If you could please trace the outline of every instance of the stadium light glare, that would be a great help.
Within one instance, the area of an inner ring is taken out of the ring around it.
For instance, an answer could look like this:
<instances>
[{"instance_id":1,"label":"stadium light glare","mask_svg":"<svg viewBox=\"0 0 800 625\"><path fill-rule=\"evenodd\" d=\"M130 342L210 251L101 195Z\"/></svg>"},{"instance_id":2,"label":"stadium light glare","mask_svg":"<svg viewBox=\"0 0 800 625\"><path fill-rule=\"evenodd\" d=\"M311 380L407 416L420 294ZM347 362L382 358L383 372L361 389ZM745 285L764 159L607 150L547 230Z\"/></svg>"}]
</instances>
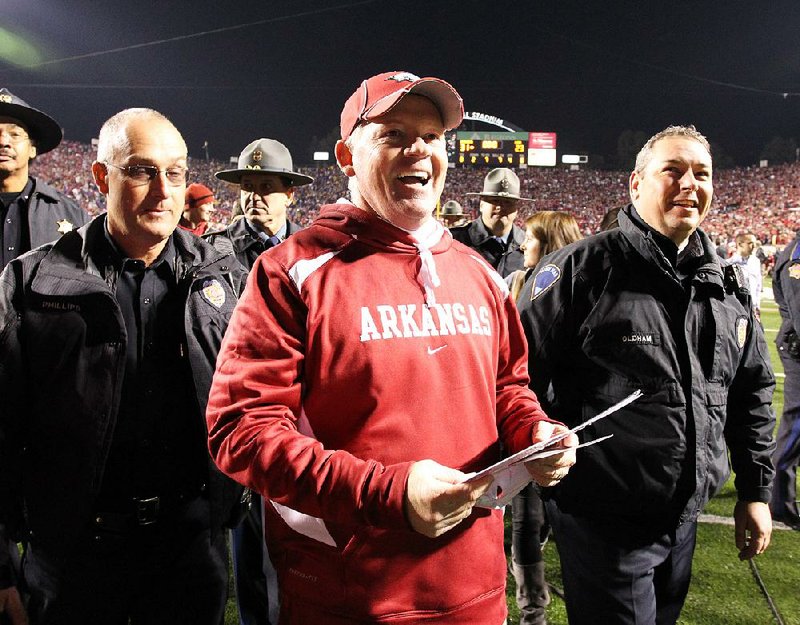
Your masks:
<instances>
[{"instance_id":1,"label":"stadium light glare","mask_svg":"<svg viewBox=\"0 0 800 625\"><path fill-rule=\"evenodd\" d=\"M316 161L328 161L330 157L329 152L325 151L317 151L313 153L313 160Z\"/></svg>"},{"instance_id":2,"label":"stadium light glare","mask_svg":"<svg viewBox=\"0 0 800 625\"><path fill-rule=\"evenodd\" d=\"M0 60L17 67L32 67L42 62L42 55L35 45L24 38L0 26Z\"/></svg>"}]
</instances>

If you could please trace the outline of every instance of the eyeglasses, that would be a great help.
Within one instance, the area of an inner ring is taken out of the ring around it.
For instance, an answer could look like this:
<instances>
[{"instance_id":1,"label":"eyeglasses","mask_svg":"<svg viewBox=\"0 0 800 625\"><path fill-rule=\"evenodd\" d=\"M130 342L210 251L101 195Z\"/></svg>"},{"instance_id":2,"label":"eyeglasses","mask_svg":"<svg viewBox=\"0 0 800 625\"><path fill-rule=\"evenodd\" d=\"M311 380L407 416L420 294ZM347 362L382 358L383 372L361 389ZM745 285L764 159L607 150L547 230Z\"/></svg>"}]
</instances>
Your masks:
<instances>
[{"instance_id":1,"label":"eyeglasses","mask_svg":"<svg viewBox=\"0 0 800 625\"><path fill-rule=\"evenodd\" d=\"M163 169L150 165L137 165L121 166L110 163L106 163L106 165L121 170L128 179L138 184L148 184L156 178L160 173L165 173L167 181L170 186L179 186L186 183L187 168L175 166Z\"/></svg>"}]
</instances>

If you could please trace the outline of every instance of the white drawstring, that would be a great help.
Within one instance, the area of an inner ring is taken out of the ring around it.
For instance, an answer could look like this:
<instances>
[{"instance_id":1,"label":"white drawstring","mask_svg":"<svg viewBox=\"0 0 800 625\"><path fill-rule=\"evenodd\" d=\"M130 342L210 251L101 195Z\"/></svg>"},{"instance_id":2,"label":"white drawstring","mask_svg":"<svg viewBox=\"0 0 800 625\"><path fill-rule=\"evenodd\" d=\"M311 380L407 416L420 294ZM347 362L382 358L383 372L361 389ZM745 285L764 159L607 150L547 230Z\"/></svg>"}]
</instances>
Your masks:
<instances>
[{"instance_id":1,"label":"white drawstring","mask_svg":"<svg viewBox=\"0 0 800 625\"><path fill-rule=\"evenodd\" d=\"M434 288L439 287L441 283L433 256L430 250L440 241L445 231L443 226L436 219L430 219L422 228L410 233L420 254L421 264L417 279L424 291L426 305L431 306L436 304Z\"/></svg>"}]
</instances>

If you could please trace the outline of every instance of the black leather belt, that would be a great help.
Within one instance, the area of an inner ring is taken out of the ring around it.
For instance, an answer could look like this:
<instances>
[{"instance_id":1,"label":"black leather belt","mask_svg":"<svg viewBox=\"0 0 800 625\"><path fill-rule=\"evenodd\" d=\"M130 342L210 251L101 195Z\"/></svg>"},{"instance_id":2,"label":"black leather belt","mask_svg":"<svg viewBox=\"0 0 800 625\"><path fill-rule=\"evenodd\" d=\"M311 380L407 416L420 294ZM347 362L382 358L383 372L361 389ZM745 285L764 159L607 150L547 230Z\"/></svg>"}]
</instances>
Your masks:
<instances>
[{"instance_id":1,"label":"black leather belt","mask_svg":"<svg viewBox=\"0 0 800 625\"><path fill-rule=\"evenodd\" d=\"M95 506L95 515L94 522L95 526L113 531L121 531L132 527L152 525L176 512L201 495L203 489L194 492L146 497L136 497L105 499L99 500Z\"/></svg>"}]
</instances>

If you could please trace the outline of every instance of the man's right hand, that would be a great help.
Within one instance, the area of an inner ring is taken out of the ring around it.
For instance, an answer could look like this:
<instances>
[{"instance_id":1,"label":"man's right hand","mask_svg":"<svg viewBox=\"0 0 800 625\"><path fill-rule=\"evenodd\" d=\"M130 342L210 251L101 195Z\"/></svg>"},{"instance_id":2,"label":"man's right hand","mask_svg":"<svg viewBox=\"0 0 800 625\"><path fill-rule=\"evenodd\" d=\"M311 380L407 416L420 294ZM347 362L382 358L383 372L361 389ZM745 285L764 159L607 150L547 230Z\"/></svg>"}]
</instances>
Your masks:
<instances>
[{"instance_id":1,"label":"man's right hand","mask_svg":"<svg viewBox=\"0 0 800 625\"><path fill-rule=\"evenodd\" d=\"M27 615L23 606L22 600L16 587L13 586L5 589L0 589L0 614L5 614L11 625L28 625Z\"/></svg>"},{"instance_id":2,"label":"man's right hand","mask_svg":"<svg viewBox=\"0 0 800 625\"><path fill-rule=\"evenodd\" d=\"M409 474L405 498L405 511L411 525L418 532L429 537L438 537L453 528L469 516L476 501L491 485L493 478L489 476L472 484L460 483L465 476L462 472L439 464L432 460L423 460L413 464Z\"/></svg>"}]
</instances>

